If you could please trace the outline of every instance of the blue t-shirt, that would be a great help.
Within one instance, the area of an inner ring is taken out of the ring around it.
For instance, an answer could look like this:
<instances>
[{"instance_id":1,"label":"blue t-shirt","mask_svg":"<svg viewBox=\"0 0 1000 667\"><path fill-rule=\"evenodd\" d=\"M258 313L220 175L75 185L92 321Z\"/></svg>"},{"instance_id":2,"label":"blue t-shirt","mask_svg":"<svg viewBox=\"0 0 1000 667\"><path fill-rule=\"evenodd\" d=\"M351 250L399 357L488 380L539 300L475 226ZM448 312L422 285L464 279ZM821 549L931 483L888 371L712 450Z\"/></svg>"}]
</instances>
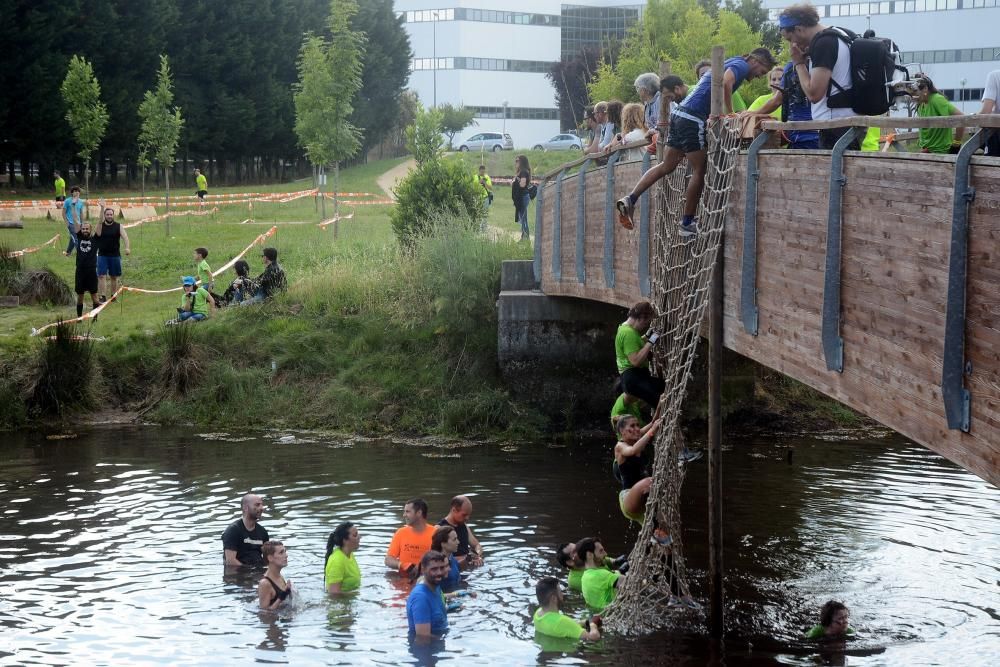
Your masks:
<instances>
[{"instance_id":1,"label":"blue t-shirt","mask_svg":"<svg viewBox=\"0 0 1000 667\"><path fill-rule=\"evenodd\" d=\"M82 224L84 216L85 204L84 199L79 199L75 206L71 199L67 199L64 203L64 217L67 227L71 227L75 224Z\"/></svg>"},{"instance_id":2,"label":"blue t-shirt","mask_svg":"<svg viewBox=\"0 0 1000 667\"><path fill-rule=\"evenodd\" d=\"M460 569L458 561L454 555L449 555L449 570L447 575L442 581L440 585L443 590L450 591L458 587L460 580Z\"/></svg>"},{"instance_id":3,"label":"blue t-shirt","mask_svg":"<svg viewBox=\"0 0 1000 667\"><path fill-rule=\"evenodd\" d=\"M785 67L782 78L783 101L787 106L788 121L812 121L811 104L801 87L799 78L793 63L789 62ZM790 142L795 143L818 141L819 133L815 130L797 130L788 132L788 138Z\"/></svg>"},{"instance_id":4,"label":"blue t-shirt","mask_svg":"<svg viewBox=\"0 0 1000 667\"><path fill-rule=\"evenodd\" d=\"M680 104L689 112L705 119L709 116L711 108L711 90L712 84L711 69L703 75L694 88ZM730 70L734 73L735 79L732 90L734 93L750 73L750 64L741 56L727 59L724 64L725 70Z\"/></svg>"},{"instance_id":5,"label":"blue t-shirt","mask_svg":"<svg viewBox=\"0 0 1000 667\"><path fill-rule=\"evenodd\" d=\"M431 635L442 636L448 630L448 623L445 605L442 594L437 588L432 589L422 582L415 585L408 598L406 606L409 632L411 636L415 634L415 625L429 623L431 627Z\"/></svg>"}]
</instances>

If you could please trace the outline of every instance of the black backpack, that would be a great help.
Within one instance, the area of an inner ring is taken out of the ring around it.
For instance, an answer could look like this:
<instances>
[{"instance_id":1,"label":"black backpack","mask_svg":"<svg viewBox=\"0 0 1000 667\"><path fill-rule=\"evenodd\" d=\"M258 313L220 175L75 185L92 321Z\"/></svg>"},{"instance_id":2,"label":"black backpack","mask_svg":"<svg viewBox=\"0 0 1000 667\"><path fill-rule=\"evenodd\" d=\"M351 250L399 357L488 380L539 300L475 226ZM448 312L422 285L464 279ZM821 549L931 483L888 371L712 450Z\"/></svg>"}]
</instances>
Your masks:
<instances>
[{"instance_id":1,"label":"black backpack","mask_svg":"<svg viewBox=\"0 0 1000 667\"><path fill-rule=\"evenodd\" d=\"M873 116L886 114L894 102L897 94L892 85L897 80L909 78L909 72L901 63L899 47L890 39L877 37L862 37L844 28L832 27L823 30L815 36L834 35L848 46L850 57L851 90L845 90L831 78L828 93L828 105L832 108L850 107L859 115ZM839 92L836 96L830 95L835 86ZM899 71L904 76L898 77ZM906 95L904 90L899 95Z\"/></svg>"}]
</instances>

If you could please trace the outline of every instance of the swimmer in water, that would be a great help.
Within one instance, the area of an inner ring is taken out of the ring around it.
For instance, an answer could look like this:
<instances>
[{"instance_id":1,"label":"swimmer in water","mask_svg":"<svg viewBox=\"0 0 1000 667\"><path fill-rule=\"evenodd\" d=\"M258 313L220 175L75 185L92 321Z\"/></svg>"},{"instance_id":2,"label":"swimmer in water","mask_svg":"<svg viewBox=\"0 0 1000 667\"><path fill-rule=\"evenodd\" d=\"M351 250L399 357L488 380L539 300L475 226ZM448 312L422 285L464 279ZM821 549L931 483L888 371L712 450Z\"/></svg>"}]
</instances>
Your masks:
<instances>
[{"instance_id":1,"label":"swimmer in water","mask_svg":"<svg viewBox=\"0 0 1000 667\"><path fill-rule=\"evenodd\" d=\"M855 634L855 630L849 626L849 609L842 603L831 599L823 605L820 611L820 624L813 626L806 634L806 638L814 640L833 639L842 639Z\"/></svg>"},{"instance_id":2,"label":"swimmer in water","mask_svg":"<svg viewBox=\"0 0 1000 667\"><path fill-rule=\"evenodd\" d=\"M284 579L280 571L287 565L288 559L287 550L281 542L275 541L267 541L261 548L266 570L258 586L258 597L260 608L267 610L275 610L292 598L292 582Z\"/></svg>"}]
</instances>

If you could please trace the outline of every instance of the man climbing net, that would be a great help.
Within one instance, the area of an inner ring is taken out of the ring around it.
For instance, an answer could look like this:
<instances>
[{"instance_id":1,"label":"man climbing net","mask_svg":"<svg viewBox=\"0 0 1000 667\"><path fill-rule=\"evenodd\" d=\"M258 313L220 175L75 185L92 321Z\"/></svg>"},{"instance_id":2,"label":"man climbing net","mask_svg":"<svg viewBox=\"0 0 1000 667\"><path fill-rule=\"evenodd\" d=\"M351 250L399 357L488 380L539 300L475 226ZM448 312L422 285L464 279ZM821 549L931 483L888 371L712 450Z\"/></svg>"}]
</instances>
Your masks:
<instances>
[{"instance_id":1,"label":"man climbing net","mask_svg":"<svg viewBox=\"0 0 1000 667\"><path fill-rule=\"evenodd\" d=\"M669 624L677 611L690 608L677 602L690 596L683 553L680 499L685 469L679 457L684 448L678 421L699 337L699 332L708 300L712 272L720 246L742 131L742 120L729 116L709 119L708 173L699 206L700 234L682 239L677 221L685 205L685 175L680 169L661 180L657 192L660 201L653 231L654 244L652 286L653 302L659 313L651 326L662 334L653 356L654 372L665 380L663 420L656 437L653 478L641 531L629 558L630 571L603 616L605 627L622 635L641 635ZM664 545L663 532L670 535L669 545Z\"/></svg>"}]
</instances>

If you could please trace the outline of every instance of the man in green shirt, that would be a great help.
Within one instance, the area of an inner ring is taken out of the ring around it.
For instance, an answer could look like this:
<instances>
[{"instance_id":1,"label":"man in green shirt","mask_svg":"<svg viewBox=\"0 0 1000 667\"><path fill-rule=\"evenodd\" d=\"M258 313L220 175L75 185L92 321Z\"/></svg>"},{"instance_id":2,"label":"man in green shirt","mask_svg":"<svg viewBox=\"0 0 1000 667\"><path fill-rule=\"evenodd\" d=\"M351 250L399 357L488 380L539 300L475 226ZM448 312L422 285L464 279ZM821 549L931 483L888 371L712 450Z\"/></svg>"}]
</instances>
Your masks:
<instances>
[{"instance_id":1,"label":"man in green shirt","mask_svg":"<svg viewBox=\"0 0 1000 667\"><path fill-rule=\"evenodd\" d=\"M533 623L537 634L555 638L563 638L575 640L595 641L600 639L599 623L595 621L588 621L584 624L579 623L561 612L560 608L565 599L557 579L553 577L547 577L540 580L536 585L536 595L539 606L533 616Z\"/></svg>"},{"instance_id":2,"label":"man in green shirt","mask_svg":"<svg viewBox=\"0 0 1000 667\"><path fill-rule=\"evenodd\" d=\"M568 570L568 577L567 584L570 589L578 592L582 591L582 579L585 569L585 564L577 555L577 543L560 543L556 549L556 561ZM605 556L603 567L610 571L617 570L624 574L628 567L627 555L623 555L613 559L609 556Z\"/></svg>"},{"instance_id":3,"label":"man in green shirt","mask_svg":"<svg viewBox=\"0 0 1000 667\"><path fill-rule=\"evenodd\" d=\"M66 184L59 171L54 171L54 177L55 199L57 203L57 208L61 208L66 196Z\"/></svg>"},{"instance_id":4,"label":"man in green shirt","mask_svg":"<svg viewBox=\"0 0 1000 667\"><path fill-rule=\"evenodd\" d=\"M582 592L587 605L596 612L600 612L615 599L619 580L624 576L620 572L610 571L604 567L604 560L608 556L600 541L594 538L586 538L577 544L577 555L584 563L585 568L581 581Z\"/></svg>"},{"instance_id":5,"label":"man in green shirt","mask_svg":"<svg viewBox=\"0 0 1000 667\"><path fill-rule=\"evenodd\" d=\"M652 409L658 402L665 389L665 383L662 379L651 376L648 368L651 351L659 336L656 332L647 332L655 316L655 310L647 300L634 305L628 312L628 319L619 326L615 340L616 361L623 392L643 401Z\"/></svg>"},{"instance_id":6,"label":"man in green shirt","mask_svg":"<svg viewBox=\"0 0 1000 667\"><path fill-rule=\"evenodd\" d=\"M635 397L625 393L621 393L618 397L611 410L611 421L612 429L617 433L616 425L619 418L623 416L628 415L635 417L641 427L646 425L641 413L639 400Z\"/></svg>"},{"instance_id":7,"label":"man in green shirt","mask_svg":"<svg viewBox=\"0 0 1000 667\"><path fill-rule=\"evenodd\" d=\"M199 199L200 206L204 206L205 202L205 197L207 194L207 178L201 173L199 169L195 169L194 174L196 181L196 185L197 189L196 193Z\"/></svg>"}]
</instances>

